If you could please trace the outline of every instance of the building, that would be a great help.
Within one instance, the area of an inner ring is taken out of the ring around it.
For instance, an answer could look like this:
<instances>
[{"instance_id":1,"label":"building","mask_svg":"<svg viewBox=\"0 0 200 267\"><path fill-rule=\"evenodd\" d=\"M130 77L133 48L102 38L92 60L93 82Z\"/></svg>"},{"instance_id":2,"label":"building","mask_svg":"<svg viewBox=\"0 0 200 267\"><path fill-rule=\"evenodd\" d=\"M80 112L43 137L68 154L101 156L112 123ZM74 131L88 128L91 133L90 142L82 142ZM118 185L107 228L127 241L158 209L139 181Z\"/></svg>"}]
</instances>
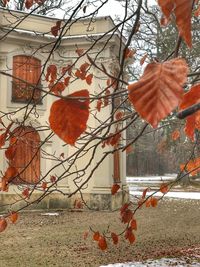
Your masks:
<instances>
[{"instance_id":1,"label":"building","mask_svg":"<svg viewBox=\"0 0 200 267\"><path fill-rule=\"evenodd\" d=\"M103 64L110 73L116 71L120 45L119 33L113 33L114 23L110 17L100 17L91 22L90 20L80 20L75 23L71 22L66 27L61 40L52 34L51 28L57 24L57 19L36 15L27 15L26 13L13 11L9 12L5 9L0 9L0 97L1 117L6 126L13 122L9 131L14 134L21 130L21 137L24 135L28 136L29 141L20 143L14 159L9 160L5 156L5 147L9 145L8 141L2 148L0 152L0 168L3 176L9 164L16 164L20 170L29 161L28 167L21 174L22 181L15 179L15 183L10 183L8 192L0 192L1 210L5 204L11 203L11 209L19 208L34 200L35 202L29 207L33 209L38 208L56 209L73 207L75 201L81 197L79 193L73 194L78 189L78 184L85 181L85 185L82 191L82 195L89 207L96 209L113 209L122 205L125 197L121 190L114 196L110 194L113 183L118 181L122 188L126 188L125 173L125 155L121 153L110 154L100 165L96 170L95 166L104 154L103 148L99 145L94 154L92 149L79 158L70 170L66 171L67 159L78 149L64 144L62 140L52 134L48 126L49 111L52 103L56 98L51 95L45 96L45 91L49 90L45 75L47 67L52 64L57 66L57 70L61 72L62 68L76 63L76 69L89 59L84 55L76 62L78 49L85 51L92 47L88 53L95 59L96 64ZM106 84L107 77L97 68L92 65L90 70L93 74L93 81L90 85L80 79L76 79L65 88L65 95L81 89L86 88L93 95L98 94ZM64 177L48 191L41 185L40 190L34 190L29 200L23 201L21 195L28 186L30 193L36 184L43 181L49 187L51 180L60 176ZM95 112L97 119L90 115L88 123L91 130L99 126L99 120L107 118L110 112L109 106L99 112ZM41 145L41 149L30 148L30 142ZM91 110L96 109L96 100L89 105ZM86 181L92 172L92 179ZM79 171L77 176L77 167L80 171L82 166L83 172ZM35 87L33 96L33 85L37 84ZM108 146L107 150L114 149ZM103 35L106 31L111 33ZM30 159L35 155L33 160Z\"/></svg>"}]
</instances>

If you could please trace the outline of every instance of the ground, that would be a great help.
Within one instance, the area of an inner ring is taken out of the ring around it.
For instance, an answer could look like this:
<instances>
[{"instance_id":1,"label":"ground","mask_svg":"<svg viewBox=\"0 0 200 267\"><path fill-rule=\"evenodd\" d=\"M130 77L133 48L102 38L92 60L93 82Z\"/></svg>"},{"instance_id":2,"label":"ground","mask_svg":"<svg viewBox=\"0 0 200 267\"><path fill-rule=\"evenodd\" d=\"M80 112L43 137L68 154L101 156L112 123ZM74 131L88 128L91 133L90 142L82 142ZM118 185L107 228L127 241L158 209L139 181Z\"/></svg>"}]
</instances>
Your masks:
<instances>
[{"instance_id":1,"label":"ground","mask_svg":"<svg viewBox=\"0 0 200 267\"><path fill-rule=\"evenodd\" d=\"M159 203L158 208L142 208L136 216L138 227L135 244L131 245L126 241L122 240L116 247L110 243L107 251L103 252L99 250L95 241L93 241L90 234L86 240L83 239L83 234L90 226L99 231L105 229L109 223L111 229L120 230L121 225L119 222L119 212L75 212L59 211L59 216L45 216L40 212L29 212L21 213L19 221L16 225L9 224L8 229L0 234L0 267L27 267L46 266L73 267L94 267L111 263L124 262L149 258L156 258L166 256L170 257L184 255L189 263L193 256L200 261L200 201L196 200L166 200Z\"/></svg>"}]
</instances>

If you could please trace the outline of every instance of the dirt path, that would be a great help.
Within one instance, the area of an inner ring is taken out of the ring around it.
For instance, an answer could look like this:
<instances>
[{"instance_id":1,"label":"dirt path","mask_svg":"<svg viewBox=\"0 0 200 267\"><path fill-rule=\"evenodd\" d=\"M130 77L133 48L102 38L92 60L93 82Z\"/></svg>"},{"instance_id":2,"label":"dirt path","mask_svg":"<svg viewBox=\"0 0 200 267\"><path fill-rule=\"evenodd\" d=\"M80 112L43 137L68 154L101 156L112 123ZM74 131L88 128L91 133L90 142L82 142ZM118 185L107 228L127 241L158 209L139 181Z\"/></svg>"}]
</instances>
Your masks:
<instances>
[{"instance_id":1,"label":"dirt path","mask_svg":"<svg viewBox=\"0 0 200 267\"><path fill-rule=\"evenodd\" d=\"M83 233L87 230L90 225L98 230L104 230L109 223L112 230L120 230L121 226L119 222L119 212L60 212L58 216L42 216L40 212L34 213L21 213L19 222L15 225L9 225L8 230L0 234L0 267L31 267L36 266L83 267L95 267L104 264L137 260L167 256L176 256L183 255L188 257L188 262L192 256L200 256L200 201L195 200L166 200L159 204L157 208L142 208L136 216L138 222L137 241L134 245L129 245L127 241L121 240L119 245L115 246L110 244L108 249L105 253L99 250L95 242L91 240L91 236L86 240L83 239Z\"/></svg>"}]
</instances>

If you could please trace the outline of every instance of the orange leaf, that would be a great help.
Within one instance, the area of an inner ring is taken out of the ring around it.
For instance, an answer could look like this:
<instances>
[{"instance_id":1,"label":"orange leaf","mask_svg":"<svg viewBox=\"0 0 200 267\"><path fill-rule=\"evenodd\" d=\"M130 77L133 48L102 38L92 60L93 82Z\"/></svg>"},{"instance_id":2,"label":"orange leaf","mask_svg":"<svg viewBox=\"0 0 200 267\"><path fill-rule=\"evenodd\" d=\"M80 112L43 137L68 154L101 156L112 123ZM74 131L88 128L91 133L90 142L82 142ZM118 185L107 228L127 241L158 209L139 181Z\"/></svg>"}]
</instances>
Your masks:
<instances>
[{"instance_id":1,"label":"orange leaf","mask_svg":"<svg viewBox=\"0 0 200 267\"><path fill-rule=\"evenodd\" d=\"M121 217L121 220L123 223L128 223L132 220L133 216L133 212L129 209L126 209L121 215L122 219Z\"/></svg>"},{"instance_id":2,"label":"orange leaf","mask_svg":"<svg viewBox=\"0 0 200 267\"><path fill-rule=\"evenodd\" d=\"M18 221L19 216L17 212L12 212L9 216L10 221L14 224L15 222L16 224L17 219Z\"/></svg>"},{"instance_id":3,"label":"orange leaf","mask_svg":"<svg viewBox=\"0 0 200 267\"><path fill-rule=\"evenodd\" d=\"M52 35L56 36L54 37L58 36L58 33L60 29L61 25L61 21L57 21L55 26L51 27L51 31Z\"/></svg>"},{"instance_id":4,"label":"orange leaf","mask_svg":"<svg viewBox=\"0 0 200 267\"><path fill-rule=\"evenodd\" d=\"M160 190L163 194L166 194L167 193L169 189L168 190L168 185L164 183L162 185L161 183Z\"/></svg>"},{"instance_id":5,"label":"orange leaf","mask_svg":"<svg viewBox=\"0 0 200 267\"><path fill-rule=\"evenodd\" d=\"M126 148L126 154L129 154L133 152L133 147L134 146L130 145Z\"/></svg>"},{"instance_id":6,"label":"orange leaf","mask_svg":"<svg viewBox=\"0 0 200 267\"><path fill-rule=\"evenodd\" d=\"M22 194L25 198L29 198L29 188L25 188L22 193Z\"/></svg>"},{"instance_id":7,"label":"orange leaf","mask_svg":"<svg viewBox=\"0 0 200 267\"><path fill-rule=\"evenodd\" d=\"M65 75L67 72L69 76L70 76L72 72L72 68L73 68L69 63L67 66L62 68L62 75Z\"/></svg>"},{"instance_id":8,"label":"orange leaf","mask_svg":"<svg viewBox=\"0 0 200 267\"><path fill-rule=\"evenodd\" d=\"M6 134L4 133L0 135L0 148L5 145L6 138Z\"/></svg>"},{"instance_id":9,"label":"orange leaf","mask_svg":"<svg viewBox=\"0 0 200 267\"><path fill-rule=\"evenodd\" d=\"M57 76L57 69L56 65L52 65L54 64L50 65L49 65L47 69L47 72L45 78L48 83L48 80L51 84L52 83L56 80Z\"/></svg>"},{"instance_id":10,"label":"orange leaf","mask_svg":"<svg viewBox=\"0 0 200 267\"><path fill-rule=\"evenodd\" d=\"M69 86L70 78L72 77L69 76L65 78L64 79L64 83L67 88Z\"/></svg>"},{"instance_id":11,"label":"orange leaf","mask_svg":"<svg viewBox=\"0 0 200 267\"><path fill-rule=\"evenodd\" d=\"M7 222L5 218L0 218L0 232L2 232L6 229L7 225Z\"/></svg>"},{"instance_id":12,"label":"orange leaf","mask_svg":"<svg viewBox=\"0 0 200 267\"><path fill-rule=\"evenodd\" d=\"M123 118L124 114L124 113L120 111L116 113L115 116L116 121L117 120L121 120Z\"/></svg>"},{"instance_id":13,"label":"orange leaf","mask_svg":"<svg viewBox=\"0 0 200 267\"><path fill-rule=\"evenodd\" d=\"M133 244L135 240L135 236L132 231L132 228L130 227L126 230L125 234L125 238L129 240L130 244Z\"/></svg>"},{"instance_id":14,"label":"orange leaf","mask_svg":"<svg viewBox=\"0 0 200 267\"><path fill-rule=\"evenodd\" d=\"M130 226L133 230L137 230L137 223L135 219L132 219L130 225Z\"/></svg>"},{"instance_id":15,"label":"orange leaf","mask_svg":"<svg viewBox=\"0 0 200 267\"><path fill-rule=\"evenodd\" d=\"M147 199L145 203L145 204L147 208L151 206L151 198L149 199Z\"/></svg>"},{"instance_id":16,"label":"orange leaf","mask_svg":"<svg viewBox=\"0 0 200 267\"><path fill-rule=\"evenodd\" d=\"M147 121L155 128L161 120L171 113L172 110L176 108L182 98L183 92L182 85L186 82L188 69L186 62L182 59L177 58L163 63L156 63L156 62L148 64L145 70L143 75L139 81L128 86L129 92L129 98L134 107L139 114L143 118Z\"/></svg>"},{"instance_id":17,"label":"orange leaf","mask_svg":"<svg viewBox=\"0 0 200 267\"><path fill-rule=\"evenodd\" d=\"M102 104L102 100L100 98L97 102L97 104L96 108L98 111L99 112L100 112Z\"/></svg>"},{"instance_id":18,"label":"orange leaf","mask_svg":"<svg viewBox=\"0 0 200 267\"><path fill-rule=\"evenodd\" d=\"M26 8L29 9L31 8L34 3L34 0L26 0L25 5Z\"/></svg>"},{"instance_id":19,"label":"orange leaf","mask_svg":"<svg viewBox=\"0 0 200 267\"><path fill-rule=\"evenodd\" d=\"M112 232L111 235L112 241L113 239L113 244L118 244L119 239L117 234L116 234Z\"/></svg>"},{"instance_id":20,"label":"orange leaf","mask_svg":"<svg viewBox=\"0 0 200 267\"><path fill-rule=\"evenodd\" d=\"M186 166L184 165L186 164L181 164L180 166L181 170L187 169L186 170L191 173L189 174L193 176L196 175L199 171L200 173L200 157L193 159L188 162Z\"/></svg>"},{"instance_id":21,"label":"orange leaf","mask_svg":"<svg viewBox=\"0 0 200 267\"><path fill-rule=\"evenodd\" d=\"M120 211L121 215L127 210L130 205L130 203L125 203L120 209Z\"/></svg>"},{"instance_id":22,"label":"orange leaf","mask_svg":"<svg viewBox=\"0 0 200 267\"><path fill-rule=\"evenodd\" d=\"M148 188L147 188L143 190L142 199L144 199L146 197L147 191L150 189Z\"/></svg>"},{"instance_id":23,"label":"orange leaf","mask_svg":"<svg viewBox=\"0 0 200 267\"><path fill-rule=\"evenodd\" d=\"M86 71L90 65L90 64L86 62L84 63L80 66L80 71L82 72L86 72Z\"/></svg>"},{"instance_id":24,"label":"orange leaf","mask_svg":"<svg viewBox=\"0 0 200 267\"><path fill-rule=\"evenodd\" d=\"M151 200L151 205L152 207L156 207L158 203L158 200L154 197L152 197Z\"/></svg>"},{"instance_id":25,"label":"orange leaf","mask_svg":"<svg viewBox=\"0 0 200 267\"><path fill-rule=\"evenodd\" d=\"M14 167L9 166L6 171L4 176L5 178L8 182L12 181L12 179L18 175L18 172L16 168Z\"/></svg>"},{"instance_id":26,"label":"orange leaf","mask_svg":"<svg viewBox=\"0 0 200 267\"><path fill-rule=\"evenodd\" d=\"M188 92L184 94L182 101L180 105L180 110L186 109L187 108L195 104L200 102L200 84L196 84L195 86L191 87L191 88ZM199 123L200 121L200 111L197 111L197 112L191 115L186 118L186 123L185 128L184 130L187 136L193 140L194 140L194 135L195 129L200 129Z\"/></svg>"},{"instance_id":27,"label":"orange leaf","mask_svg":"<svg viewBox=\"0 0 200 267\"><path fill-rule=\"evenodd\" d=\"M42 182L42 189L45 191L47 188L47 182Z\"/></svg>"},{"instance_id":28,"label":"orange leaf","mask_svg":"<svg viewBox=\"0 0 200 267\"><path fill-rule=\"evenodd\" d=\"M56 180L56 177L55 176L51 176L50 179L50 180L53 184Z\"/></svg>"},{"instance_id":29,"label":"orange leaf","mask_svg":"<svg viewBox=\"0 0 200 267\"><path fill-rule=\"evenodd\" d=\"M192 10L193 0L158 0L158 3L162 10L162 11L166 18L168 20L173 11L176 17L176 23L181 37L185 40L186 44L190 47L192 46L191 33L191 20Z\"/></svg>"},{"instance_id":30,"label":"orange leaf","mask_svg":"<svg viewBox=\"0 0 200 267\"><path fill-rule=\"evenodd\" d=\"M124 59L132 58L136 51L128 48L126 48L124 57L126 58Z\"/></svg>"},{"instance_id":31,"label":"orange leaf","mask_svg":"<svg viewBox=\"0 0 200 267\"><path fill-rule=\"evenodd\" d=\"M56 95L59 95L64 91L65 87L65 83L61 82L57 82L57 83L50 87L50 91Z\"/></svg>"},{"instance_id":32,"label":"orange leaf","mask_svg":"<svg viewBox=\"0 0 200 267\"><path fill-rule=\"evenodd\" d=\"M79 55L77 56L81 56L84 52L84 50L80 48L78 48L74 51Z\"/></svg>"},{"instance_id":33,"label":"orange leaf","mask_svg":"<svg viewBox=\"0 0 200 267\"><path fill-rule=\"evenodd\" d=\"M10 145L6 151L5 150L5 155L8 160L12 160L14 158L16 150L16 146L14 145Z\"/></svg>"},{"instance_id":34,"label":"orange leaf","mask_svg":"<svg viewBox=\"0 0 200 267\"><path fill-rule=\"evenodd\" d=\"M171 136L172 140L176 141L176 140L180 138L180 131L178 130L176 130L172 132Z\"/></svg>"},{"instance_id":35,"label":"orange leaf","mask_svg":"<svg viewBox=\"0 0 200 267\"><path fill-rule=\"evenodd\" d=\"M92 84L93 74L90 74L86 76L86 81L88 85L91 85Z\"/></svg>"},{"instance_id":36,"label":"orange leaf","mask_svg":"<svg viewBox=\"0 0 200 267\"><path fill-rule=\"evenodd\" d=\"M98 241L98 245L101 250L106 250L107 248L107 243L105 237L101 236L100 237Z\"/></svg>"},{"instance_id":37,"label":"orange leaf","mask_svg":"<svg viewBox=\"0 0 200 267\"><path fill-rule=\"evenodd\" d=\"M84 80L86 77L86 72L82 72L78 69L77 71L76 69L75 75L76 77L82 79L80 80Z\"/></svg>"},{"instance_id":38,"label":"orange leaf","mask_svg":"<svg viewBox=\"0 0 200 267\"><path fill-rule=\"evenodd\" d=\"M120 189L120 185L118 184L113 184L112 189L111 187L111 191L112 195L115 195L118 191Z\"/></svg>"},{"instance_id":39,"label":"orange leaf","mask_svg":"<svg viewBox=\"0 0 200 267\"><path fill-rule=\"evenodd\" d=\"M81 100L78 98L89 98L89 94L88 90L81 90L67 96L70 97L74 97L74 99L61 99L54 102L51 107L49 120L51 129L65 142L71 145L74 145L76 141L82 133L86 130L87 126L87 122L89 115L89 99L85 99Z\"/></svg>"},{"instance_id":40,"label":"orange leaf","mask_svg":"<svg viewBox=\"0 0 200 267\"><path fill-rule=\"evenodd\" d=\"M99 232L95 232L93 236L93 240L98 241L100 237L100 233Z\"/></svg>"},{"instance_id":41,"label":"orange leaf","mask_svg":"<svg viewBox=\"0 0 200 267\"><path fill-rule=\"evenodd\" d=\"M140 65L143 65L148 55L146 54L141 58L140 63Z\"/></svg>"}]
</instances>

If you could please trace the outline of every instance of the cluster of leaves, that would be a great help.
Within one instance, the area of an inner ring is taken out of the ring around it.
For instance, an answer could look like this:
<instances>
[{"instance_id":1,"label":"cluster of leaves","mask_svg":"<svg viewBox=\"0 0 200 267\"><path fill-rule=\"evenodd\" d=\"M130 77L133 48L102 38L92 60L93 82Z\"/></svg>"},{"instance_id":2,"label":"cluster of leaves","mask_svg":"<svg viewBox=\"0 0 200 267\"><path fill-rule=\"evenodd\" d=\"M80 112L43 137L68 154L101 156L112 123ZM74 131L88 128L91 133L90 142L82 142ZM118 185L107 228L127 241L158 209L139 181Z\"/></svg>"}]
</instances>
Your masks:
<instances>
[{"instance_id":1,"label":"cluster of leaves","mask_svg":"<svg viewBox=\"0 0 200 267\"><path fill-rule=\"evenodd\" d=\"M145 205L147 208L152 207L156 207L158 203L159 199L151 195L147 196L147 192L151 189L147 188L143 191L141 199L140 198L136 207L135 207L134 203L130 202L124 204L120 209L119 216L120 214L120 220L123 225L125 225L125 229L120 233L116 233L109 230L109 229L106 231L101 233L98 231L94 231L91 229L93 234L92 239L97 242L98 246L101 250L106 250L108 247L109 240L111 240L114 245L118 245L120 236L124 237L130 244L132 244L136 241L135 233L137 230L137 221L135 218L135 214L137 210L141 208ZM169 185L165 183L162 183L158 191L156 192L160 191L163 195L164 196L169 190ZM119 184L114 184L112 187L111 192L114 196L117 193L120 188ZM87 238L89 233L85 232L83 236L85 240Z\"/></svg>"}]
</instances>

